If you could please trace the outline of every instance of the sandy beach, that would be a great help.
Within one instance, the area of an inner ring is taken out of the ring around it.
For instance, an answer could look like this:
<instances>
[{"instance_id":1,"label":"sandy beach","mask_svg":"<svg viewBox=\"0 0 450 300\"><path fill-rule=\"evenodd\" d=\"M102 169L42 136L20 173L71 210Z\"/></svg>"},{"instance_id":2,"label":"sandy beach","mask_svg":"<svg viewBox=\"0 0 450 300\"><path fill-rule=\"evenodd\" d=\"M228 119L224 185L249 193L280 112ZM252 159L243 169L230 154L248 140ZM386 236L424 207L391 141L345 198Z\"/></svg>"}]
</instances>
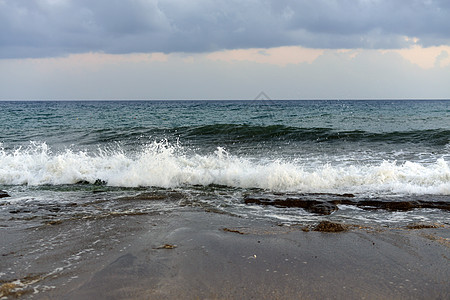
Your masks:
<instances>
[{"instance_id":1,"label":"sandy beach","mask_svg":"<svg viewBox=\"0 0 450 300\"><path fill-rule=\"evenodd\" d=\"M178 211L163 215L144 215L112 216L87 220L76 220L44 225L31 230L7 229L1 231L2 249L1 270L12 268L17 278L2 279L2 294L8 298L21 297L37 299L447 299L450 294L449 276L450 270L449 227L425 228L364 228L349 226L347 231L334 233L318 232L303 226L280 226L272 222L246 219L187 207ZM53 245L47 248L41 243L44 239ZM74 229L80 235L66 235ZM58 245L58 238L67 240Z\"/></svg>"},{"instance_id":2,"label":"sandy beach","mask_svg":"<svg viewBox=\"0 0 450 300\"><path fill-rule=\"evenodd\" d=\"M450 300L450 0L351 0L166 1L158 0L112 1L43 0L35 1L0 0L0 300L21 299L43 300L300 299L403 299Z\"/></svg>"}]
</instances>

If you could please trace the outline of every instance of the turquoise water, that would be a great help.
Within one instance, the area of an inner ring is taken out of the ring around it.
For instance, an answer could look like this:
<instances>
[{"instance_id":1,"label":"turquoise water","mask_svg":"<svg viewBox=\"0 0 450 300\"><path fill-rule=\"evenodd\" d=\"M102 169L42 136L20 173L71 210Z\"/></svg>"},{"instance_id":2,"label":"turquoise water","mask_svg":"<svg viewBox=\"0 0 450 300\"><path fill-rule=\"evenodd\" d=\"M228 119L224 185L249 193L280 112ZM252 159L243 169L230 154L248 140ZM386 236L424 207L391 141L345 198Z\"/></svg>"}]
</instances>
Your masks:
<instances>
[{"instance_id":1,"label":"turquoise water","mask_svg":"<svg viewBox=\"0 0 450 300\"><path fill-rule=\"evenodd\" d=\"M352 194L355 201L375 200L382 202L403 201L450 202L450 101L264 101L155 101L133 102L126 101L76 102L0 102L0 189L9 193L11 197L0 199L0 221L8 227L13 216L15 222L40 222L50 219L71 217L75 214L96 215L116 211L147 213L177 209L187 206L196 206L247 217L268 218L280 222L315 222L325 216L302 209L250 204L245 202L246 197L256 194L271 199L278 195L302 196L315 201L339 201L342 194ZM448 210L427 208L404 211L380 209L366 210L352 205L339 204L338 209L326 217L348 222L381 223L413 222L417 221L444 222L448 219ZM83 205L100 201L102 205ZM141 201L145 197L159 201Z\"/></svg>"}]
</instances>

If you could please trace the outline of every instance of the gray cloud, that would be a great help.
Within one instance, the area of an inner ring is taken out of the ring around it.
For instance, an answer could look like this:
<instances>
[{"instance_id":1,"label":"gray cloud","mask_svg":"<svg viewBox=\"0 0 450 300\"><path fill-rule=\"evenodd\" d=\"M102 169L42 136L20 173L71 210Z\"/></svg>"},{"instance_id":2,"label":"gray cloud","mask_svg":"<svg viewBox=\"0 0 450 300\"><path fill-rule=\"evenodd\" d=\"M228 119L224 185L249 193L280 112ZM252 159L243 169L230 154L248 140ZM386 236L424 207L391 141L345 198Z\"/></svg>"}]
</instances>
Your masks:
<instances>
[{"instance_id":1,"label":"gray cloud","mask_svg":"<svg viewBox=\"0 0 450 300\"><path fill-rule=\"evenodd\" d=\"M403 36L416 37L423 46L450 44L450 5L448 0L314 0L250 0L246 1L228 0L131 0L127 1L119 0L0 0L0 58L57 56L72 53L92 52L121 53L146 52L202 52L227 49L297 45L306 47L323 48L396 48L409 46Z\"/></svg>"}]
</instances>

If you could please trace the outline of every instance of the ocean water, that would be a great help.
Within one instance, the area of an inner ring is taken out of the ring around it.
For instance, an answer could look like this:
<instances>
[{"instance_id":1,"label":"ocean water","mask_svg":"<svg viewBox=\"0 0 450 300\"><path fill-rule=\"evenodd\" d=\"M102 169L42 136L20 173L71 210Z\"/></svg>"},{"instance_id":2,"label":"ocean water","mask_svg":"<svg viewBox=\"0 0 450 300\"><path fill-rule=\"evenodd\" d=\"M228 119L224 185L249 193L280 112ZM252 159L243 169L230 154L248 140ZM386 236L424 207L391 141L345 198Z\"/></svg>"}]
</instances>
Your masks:
<instances>
[{"instance_id":1,"label":"ocean water","mask_svg":"<svg viewBox=\"0 0 450 300\"><path fill-rule=\"evenodd\" d=\"M252 101L108 101L88 102L66 101L0 102L0 190L7 192L11 197L0 198L0 227L31 227L41 224L80 218L93 218L111 215L160 214L191 207L248 218L259 218L281 223L314 223L324 219L349 223L394 226L418 222L449 223L450 191L450 101L286 101L256 100Z\"/></svg>"}]
</instances>

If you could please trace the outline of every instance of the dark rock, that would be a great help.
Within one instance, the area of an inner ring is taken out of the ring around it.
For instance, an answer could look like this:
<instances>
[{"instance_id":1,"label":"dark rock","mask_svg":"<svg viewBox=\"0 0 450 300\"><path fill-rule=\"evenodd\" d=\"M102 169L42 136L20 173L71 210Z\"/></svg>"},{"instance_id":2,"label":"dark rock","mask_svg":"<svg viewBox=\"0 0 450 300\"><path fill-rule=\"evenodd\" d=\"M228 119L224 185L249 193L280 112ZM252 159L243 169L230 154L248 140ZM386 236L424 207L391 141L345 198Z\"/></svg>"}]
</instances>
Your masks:
<instances>
[{"instance_id":1,"label":"dark rock","mask_svg":"<svg viewBox=\"0 0 450 300\"><path fill-rule=\"evenodd\" d=\"M339 232L346 231L348 228L349 227L343 224L326 221L322 221L312 230L316 231L325 232Z\"/></svg>"},{"instance_id":2,"label":"dark rock","mask_svg":"<svg viewBox=\"0 0 450 300\"><path fill-rule=\"evenodd\" d=\"M103 186L107 184L107 182L100 179L98 179L92 184L94 185L99 186ZM89 181L85 180L81 180L77 182L76 183L76 184L81 185L87 185L91 184Z\"/></svg>"},{"instance_id":3,"label":"dark rock","mask_svg":"<svg viewBox=\"0 0 450 300\"><path fill-rule=\"evenodd\" d=\"M319 197L323 196L331 198L354 198L355 196L354 194L348 193L341 194L327 193L308 193L303 195L315 197Z\"/></svg>"},{"instance_id":4,"label":"dark rock","mask_svg":"<svg viewBox=\"0 0 450 300\"><path fill-rule=\"evenodd\" d=\"M90 184L89 181L83 180L81 180L77 182L74 184L82 185L86 185Z\"/></svg>"},{"instance_id":5,"label":"dark rock","mask_svg":"<svg viewBox=\"0 0 450 300\"><path fill-rule=\"evenodd\" d=\"M420 208L429 208L440 209L450 211L450 201L419 201Z\"/></svg>"},{"instance_id":6,"label":"dark rock","mask_svg":"<svg viewBox=\"0 0 450 300\"><path fill-rule=\"evenodd\" d=\"M354 198L356 196L354 194L346 193L342 194L341 194L338 196L350 198Z\"/></svg>"},{"instance_id":7,"label":"dark rock","mask_svg":"<svg viewBox=\"0 0 450 300\"><path fill-rule=\"evenodd\" d=\"M416 223L414 224L410 224L406 226L409 229L424 229L435 228L439 228L440 226L441 225L433 224Z\"/></svg>"},{"instance_id":8,"label":"dark rock","mask_svg":"<svg viewBox=\"0 0 450 300\"><path fill-rule=\"evenodd\" d=\"M335 205L332 203L327 202L323 202L323 203L314 204L309 207L308 207L304 209L310 212L319 214L324 215L329 215L335 211L339 210L338 209L337 205Z\"/></svg>"},{"instance_id":9,"label":"dark rock","mask_svg":"<svg viewBox=\"0 0 450 300\"><path fill-rule=\"evenodd\" d=\"M228 232L235 233L239 234L244 235L245 233L235 229L225 228L223 228L223 231Z\"/></svg>"},{"instance_id":10,"label":"dark rock","mask_svg":"<svg viewBox=\"0 0 450 300\"><path fill-rule=\"evenodd\" d=\"M416 208L420 207L419 203L416 201L390 201L368 200L364 200L366 201L361 201L356 203L357 206L362 208L367 207L372 207L376 209L382 209L398 211L407 211Z\"/></svg>"},{"instance_id":11,"label":"dark rock","mask_svg":"<svg viewBox=\"0 0 450 300\"><path fill-rule=\"evenodd\" d=\"M444 201L435 201L440 198L436 195L426 198L420 198L408 199L401 201L391 201L394 199L373 198L375 199L349 199L355 198L355 194L340 194L318 193L297 194L277 193L271 194L244 196L244 203L248 204L269 205L285 208L302 208L309 212L324 215L328 215L339 209L337 205L350 205L358 207L365 210L373 210L382 209L392 211L407 211L415 209L438 209L450 211L450 201L445 198L441 199Z\"/></svg>"},{"instance_id":12,"label":"dark rock","mask_svg":"<svg viewBox=\"0 0 450 300\"><path fill-rule=\"evenodd\" d=\"M99 179L97 179L94 183L94 185L101 186L106 185L107 183L106 181Z\"/></svg>"},{"instance_id":13,"label":"dark rock","mask_svg":"<svg viewBox=\"0 0 450 300\"><path fill-rule=\"evenodd\" d=\"M247 204L272 205L273 206L285 208L300 208L304 209L309 212L324 215L328 215L339 209L334 203L330 202L315 200L307 200L299 198L272 199L252 197L244 197L244 202Z\"/></svg>"},{"instance_id":14,"label":"dark rock","mask_svg":"<svg viewBox=\"0 0 450 300\"><path fill-rule=\"evenodd\" d=\"M421 200L401 201L396 201L374 200L366 200L362 201L356 202L352 205L355 205L363 209L382 209L396 211L408 211L413 209L422 208L440 209L445 210L450 210L450 202L444 201L425 201Z\"/></svg>"},{"instance_id":15,"label":"dark rock","mask_svg":"<svg viewBox=\"0 0 450 300\"><path fill-rule=\"evenodd\" d=\"M0 190L0 198L10 197L10 196L7 192Z\"/></svg>"}]
</instances>

